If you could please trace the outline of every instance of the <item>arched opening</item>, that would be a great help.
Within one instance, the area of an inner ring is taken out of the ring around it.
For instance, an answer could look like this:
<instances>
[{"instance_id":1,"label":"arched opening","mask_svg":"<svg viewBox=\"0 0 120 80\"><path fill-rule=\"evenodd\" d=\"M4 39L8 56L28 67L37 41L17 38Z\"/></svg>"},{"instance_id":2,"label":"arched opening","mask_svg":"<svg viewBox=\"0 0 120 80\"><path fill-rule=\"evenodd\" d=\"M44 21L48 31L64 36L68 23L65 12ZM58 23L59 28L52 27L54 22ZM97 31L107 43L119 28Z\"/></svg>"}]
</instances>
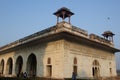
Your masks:
<instances>
[{"instance_id":1,"label":"arched opening","mask_svg":"<svg viewBox=\"0 0 120 80\"><path fill-rule=\"evenodd\" d=\"M31 77L36 76L37 63L36 56L34 54L30 54L32 55L29 55L27 62L27 69L26 67L28 75L29 76Z\"/></svg>"},{"instance_id":2,"label":"arched opening","mask_svg":"<svg viewBox=\"0 0 120 80\"><path fill-rule=\"evenodd\" d=\"M51 58L48 58L47 63L50 64L51 64Z\"/></svg>"},{"instance_id":3,"label":"arched opening","mask_svg":"<svg viewBox=\"0 0 120 80\"><path fill-rule=\"evenodd\" d=\"M112 64L113 63L109 62L109 68L110 76L112 76Z\"/></svg>"},{"instance_id":4,"label":"arched opening","mask_svg":"<svg viewBox=\"0 0 120 80\"><path fill-rule=\"evenodd\" d=\"M93 77L99 77L100 75L100 71L99 68L100 70L100 65L98 61L96 60L94 60L93 63L92 71Z\"/></svg>"},{"instance_id":5,"label":"arched opening","mask_svg":"<svg viewBox=\"0 0 120 80\"><path fill-rule=\"evenodd\" d=\"M73 71L77 76L77 58L75 57L73 61Z\"/></svg>"},{"instance_id":6,"label":"arched opening","mask_svg":"<svg viewBox=\"0 0 120 80\"><path fill-rule=\"evenodd\" d=\"M74 60L74 64L77 64L77 58L75 56Z\"/></svg>"},{"instance_id":7,"label":"arched opening","mask_svg":"<svg viewBox=\"0 0 120 80\"><path fill-rule=\"evenodd\" d=\"M16 65L15 70L17 76L19 77L22 72L23 60L21 56L19 56L16 61Z\"/></svg>"},{"instance_id":8,"label":"arched opening","mask_svg":"<svg viewBox=\"0 0 120 80\"><path fill-rule=\"evenodd\" d=\"M4 60L2 58L0 65L0 74L3 74L4 70Z\"/></svg>"},{"instance_id":9,"label":"arched opening","mask_svg":"<svg viewBox=\"0 0 120 80\"><path fill-rule=\"evenodd\" d=\"M9 58L7 62L7 64L6 68L7 66L6 70L8 74L12 74L13 65L13 61L12 58Z\"/></svg>"},{"instance_id":10,"label":"arched opening","mask_svg":"<svg viewBox=\"0 0 120 80\"><path fill-rule=\"evenodd\" d=\"M51 62L51 58L48 58L47 61L47 67L46 65L47 69L47 77L51 77L52 75L52 67Z\"/></svg>"},{"instance_id":11,"label":"arched opening","mask_svg":"<svg viewBox=\"0 0 120 80\"><path fill-rule=\"evenodd\" d=\"M112 68L109 68L110 74L111 77L112 75Z\"/></svg>"}]
</instances>

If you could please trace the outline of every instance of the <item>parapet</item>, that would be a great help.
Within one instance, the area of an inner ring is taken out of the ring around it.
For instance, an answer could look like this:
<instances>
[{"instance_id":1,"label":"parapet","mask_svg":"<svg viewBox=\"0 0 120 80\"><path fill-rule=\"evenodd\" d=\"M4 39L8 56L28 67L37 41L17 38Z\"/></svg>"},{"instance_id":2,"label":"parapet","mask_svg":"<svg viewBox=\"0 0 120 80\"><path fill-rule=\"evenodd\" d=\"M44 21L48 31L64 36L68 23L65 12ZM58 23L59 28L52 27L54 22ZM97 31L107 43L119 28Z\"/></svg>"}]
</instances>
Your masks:
<instances>
[{"instance_id":1,"label":"parapet","mask_svg":"<svg viewBox=\"0 0 120 80\"><path fill-rule=\"evenodd\" d=\"M67 22L63 21L59 23L58 23L55 28L58 28L55 30L67 31L73 34L84 37L88 38L88 32L87 31L72 25Z\"/></svg>"},{"instance_id":2,"label":"parapet","mask_svg":"<svg viewBox=\"0 0 120 80\"><path fill-rule=\"evenodd\" d=\"M104 38L94 34L90 34L89 36L89 40L90 39L97 42L107 45L113 47L114 46L113 42Z\"/></svg>"}]
</instances>

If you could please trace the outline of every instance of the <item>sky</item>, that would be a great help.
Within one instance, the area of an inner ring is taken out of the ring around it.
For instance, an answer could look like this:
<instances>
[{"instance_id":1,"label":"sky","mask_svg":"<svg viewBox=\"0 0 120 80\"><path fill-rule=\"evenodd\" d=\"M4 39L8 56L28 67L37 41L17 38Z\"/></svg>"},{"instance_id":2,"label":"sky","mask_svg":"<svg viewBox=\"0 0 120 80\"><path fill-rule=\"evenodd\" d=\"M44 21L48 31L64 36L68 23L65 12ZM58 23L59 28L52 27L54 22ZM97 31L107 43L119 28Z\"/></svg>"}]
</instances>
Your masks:
<instances>
[{"instance_id":1,"label":"sky","mask_svg":"<svg viewBox=\"0 0 120 80\"><path fill-rule=\"evenodd\" d=\"M52 14L58 10L58 9L62 7L66 7L70 9L73 13L75 13L76 14L71 17L71 24L80 28L88 31L89 34L92 33L96 34L100 36L105 31L111 30L115 35L114 38L115 47L119 49L120 49L120 0L0 0L0 46L3 46L7 44L15 41L24 37L52 26L56 24L56 16L55 16ZM118 69L120 69L120 53L116 53L117 70Z\"/></svg>"}]
</instances>

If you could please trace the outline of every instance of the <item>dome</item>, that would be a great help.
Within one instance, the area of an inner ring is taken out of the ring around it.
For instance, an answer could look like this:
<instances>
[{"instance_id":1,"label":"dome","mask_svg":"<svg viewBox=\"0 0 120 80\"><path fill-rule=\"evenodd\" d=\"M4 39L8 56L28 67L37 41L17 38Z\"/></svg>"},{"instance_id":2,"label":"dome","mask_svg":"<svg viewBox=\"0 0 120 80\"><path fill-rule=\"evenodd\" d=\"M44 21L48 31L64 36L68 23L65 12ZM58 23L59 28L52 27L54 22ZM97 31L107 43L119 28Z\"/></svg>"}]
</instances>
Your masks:
<instances>
[{"instance_id":1,"label":"dome","mask_svg":"<svg viewBox=\"0 0 120 80\"><path fill-rule=\"evenodd\" d=\"M109 31L105 31L102 35L105 37L114 36L115 34L113 32Z\"/></svg>"}]
</instances>

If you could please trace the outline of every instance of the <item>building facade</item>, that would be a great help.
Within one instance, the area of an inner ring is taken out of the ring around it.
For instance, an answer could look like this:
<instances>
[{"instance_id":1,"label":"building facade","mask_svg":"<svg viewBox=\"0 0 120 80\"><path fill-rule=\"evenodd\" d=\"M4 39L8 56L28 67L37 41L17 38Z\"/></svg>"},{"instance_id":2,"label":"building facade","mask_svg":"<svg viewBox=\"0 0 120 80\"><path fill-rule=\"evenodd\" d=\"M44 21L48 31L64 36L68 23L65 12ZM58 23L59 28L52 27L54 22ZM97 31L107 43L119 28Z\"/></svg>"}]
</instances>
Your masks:
<instances>
[{"instance_id":1,"label":"building facade","mask_svg":"<svg viewBox=\"0 0 120 80\"><path fill-rule=\"evenodd\" d=\"M77 78L86 78L103 77L107 77L116 76L116 75L115 52L119 52L120 50L114 48L113 40L113 36L112 32L104 33L103 36L105 37L101 37L94 34L90 34L90 35L84 30L74 26L70 24L70 19L73 14L70 10L64 7L63 7L53 14L57 16L57 23L56 25L41 31L33 34L11 43L0 48L0 75L6 77L11 77L20 76L20 74L26 72L28 75L28 77L32 77L34 76L38 77L53 78L58 79L71 78L73 72L77 74ZM60 22L59 20L60 16L63 20L63 21ZM64 20L66 18L68 18L68 22Z\"/></svg>"}]
</instances>

